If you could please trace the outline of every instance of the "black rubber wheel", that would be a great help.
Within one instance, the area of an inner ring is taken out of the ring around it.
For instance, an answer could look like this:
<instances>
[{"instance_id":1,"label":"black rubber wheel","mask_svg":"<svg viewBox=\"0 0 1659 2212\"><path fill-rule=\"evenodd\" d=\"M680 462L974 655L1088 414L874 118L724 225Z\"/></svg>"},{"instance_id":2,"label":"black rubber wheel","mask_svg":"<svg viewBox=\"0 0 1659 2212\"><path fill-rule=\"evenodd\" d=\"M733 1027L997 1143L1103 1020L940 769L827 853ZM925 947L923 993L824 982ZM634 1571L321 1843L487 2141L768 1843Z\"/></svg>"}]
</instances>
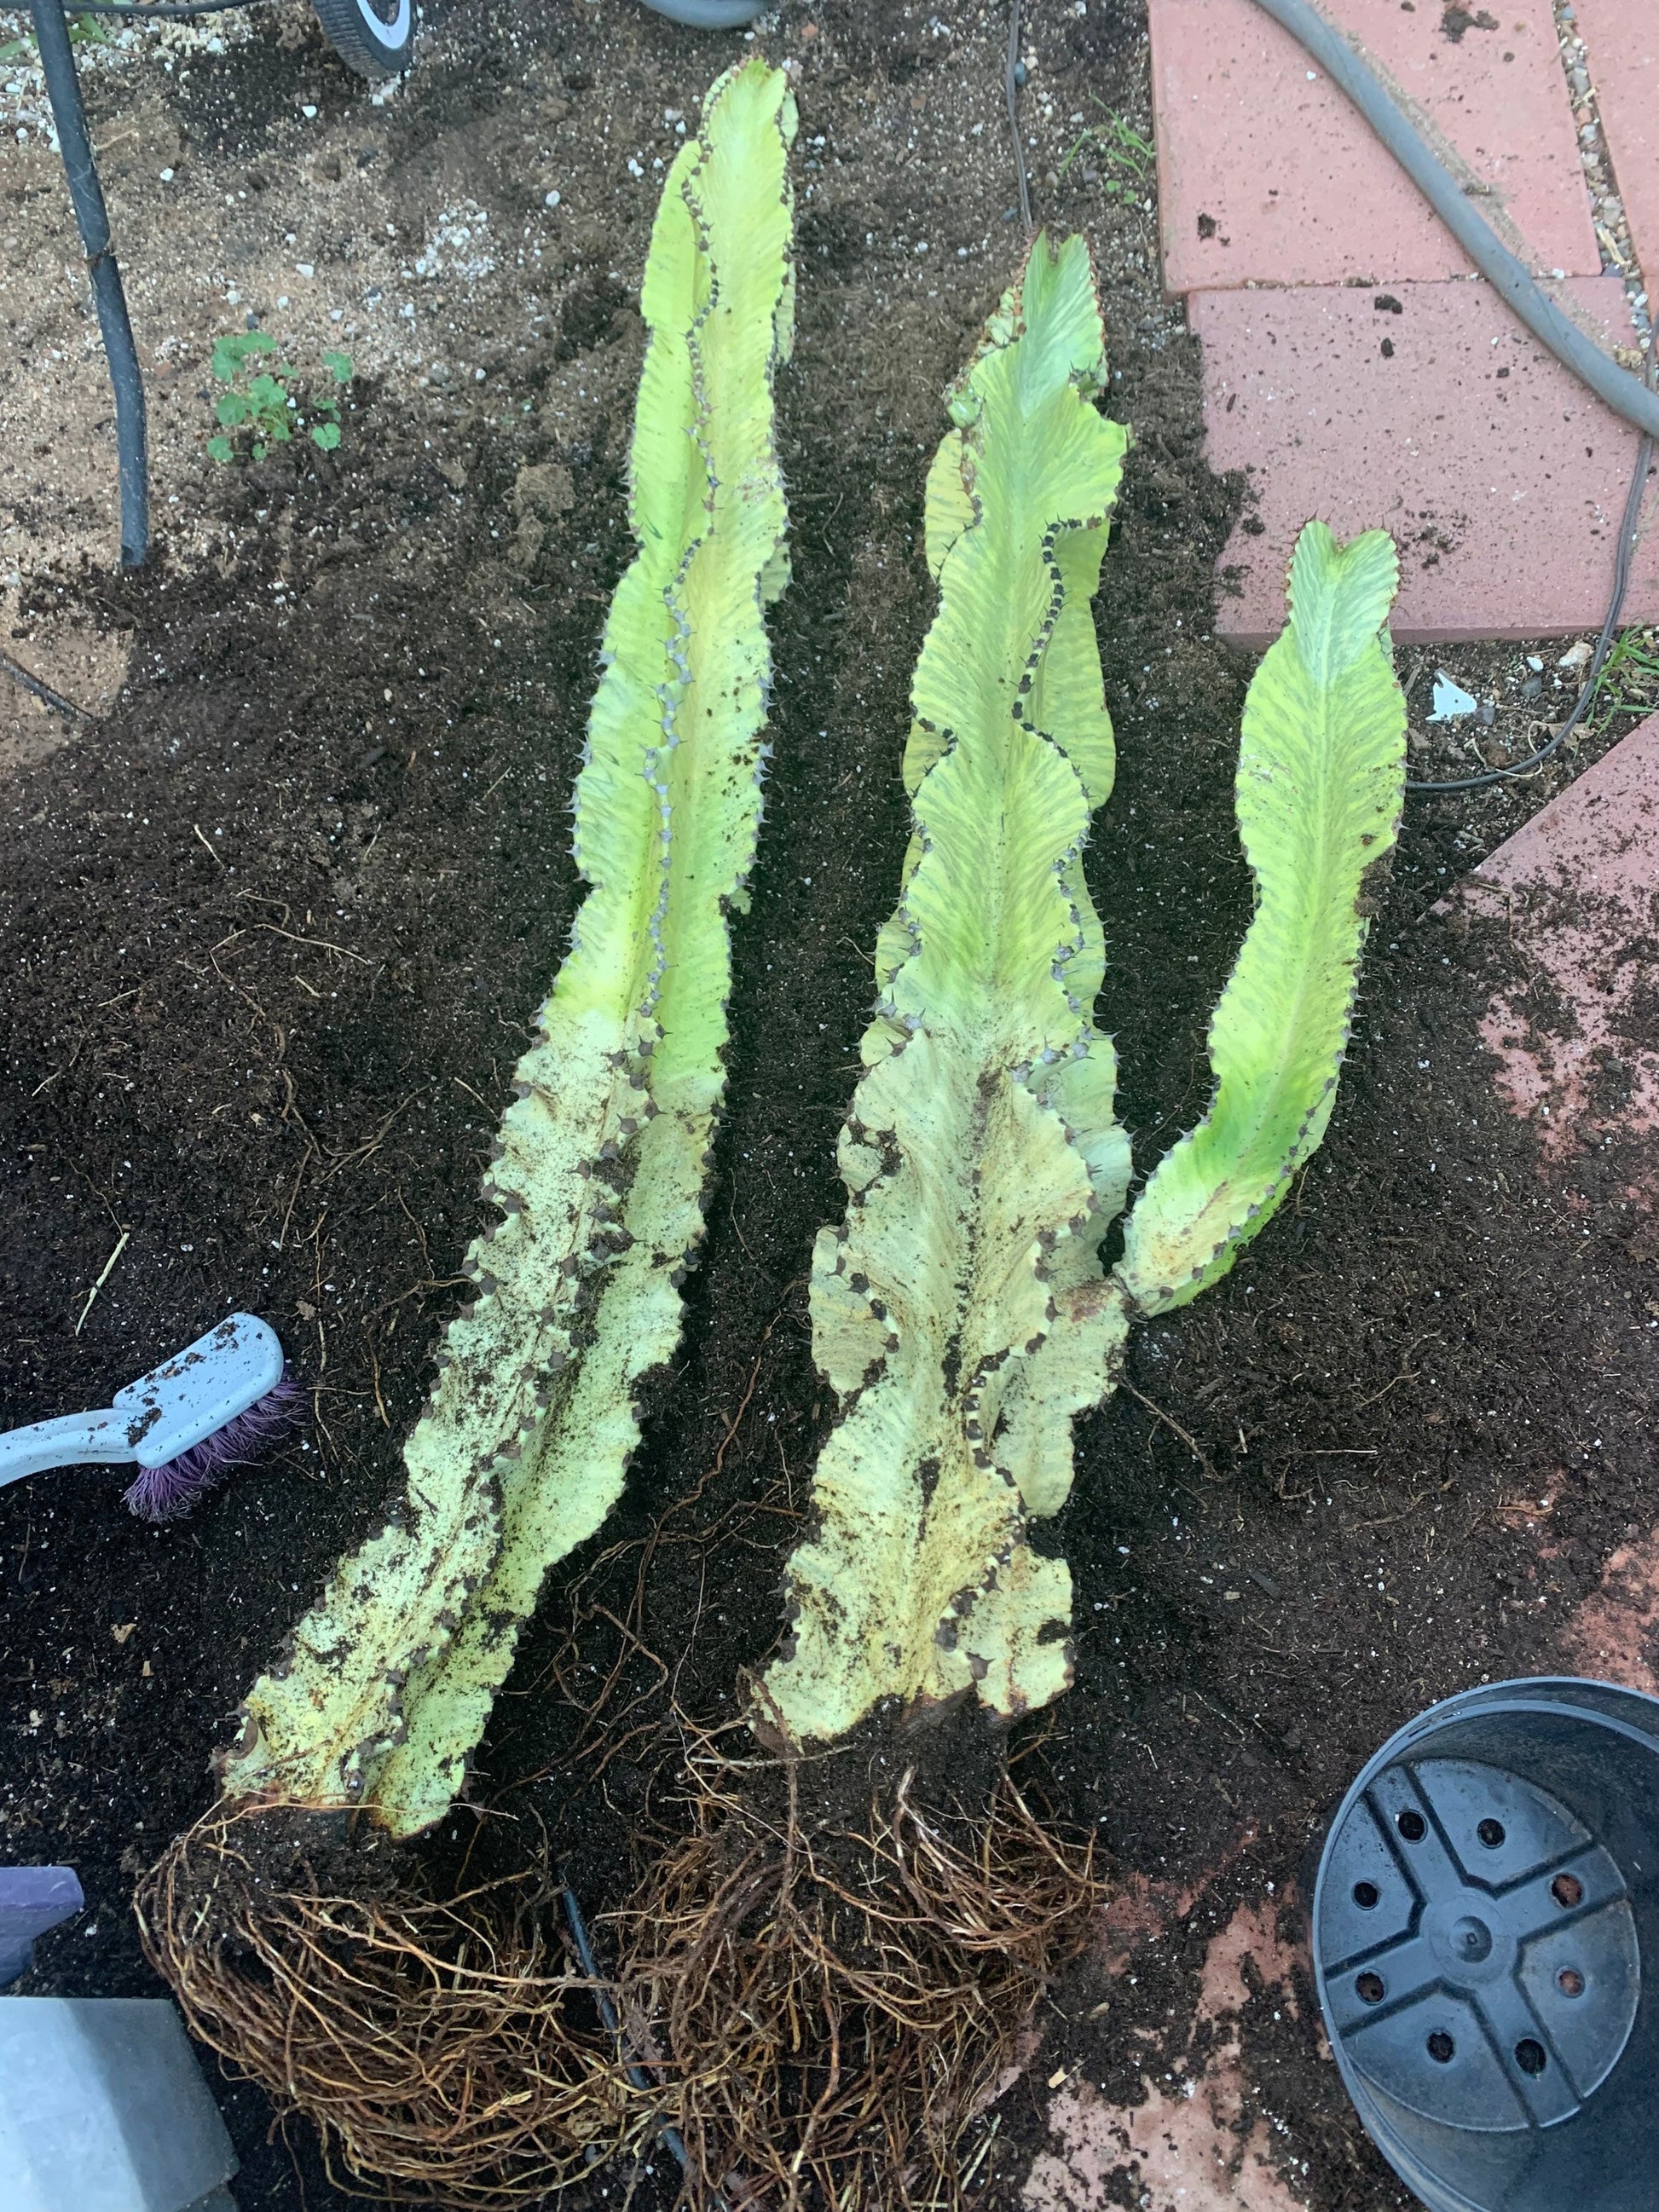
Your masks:
<instances>
[{"instance_id":1,"label":"black rubber wheel","mask_svg":"<svg viewBox=\"0 0 1659 2212\"><path fill-rule=\"evenodd\" d=\"M413 0L313 0L313 7L331 46L347 66L370 81L383 81L399 75L409 66L414 26Z\"/></svg>"}]
</instances>

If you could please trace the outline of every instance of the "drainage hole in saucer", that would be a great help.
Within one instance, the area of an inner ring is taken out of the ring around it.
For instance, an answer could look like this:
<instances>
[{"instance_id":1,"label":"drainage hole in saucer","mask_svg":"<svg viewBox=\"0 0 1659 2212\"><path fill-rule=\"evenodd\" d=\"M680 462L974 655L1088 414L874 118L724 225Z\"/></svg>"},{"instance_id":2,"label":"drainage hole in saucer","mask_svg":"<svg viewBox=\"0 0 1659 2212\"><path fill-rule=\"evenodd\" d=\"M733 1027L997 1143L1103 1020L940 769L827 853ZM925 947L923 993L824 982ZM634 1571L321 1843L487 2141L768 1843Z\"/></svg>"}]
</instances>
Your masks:
<instances>
[{"instance_id":1,"label":"drainage hole in saucer","mask_svg":"<svg viewBox=\"0 0 1659 2212\"><path fill-rule=\"evenodd\" d=\"M1385 1994L1385 1985L1381 1977L1373 1972L1365 1972L1358 1976L1355 1986L1358 1994L1364 2002L1369 2004L1380 2003Z\"/></svg>"},{"instance_id":2,"label":"drainage hole in saucer","mask_svg":"<svg viewBox=\"0 0 1659 2212\"><path fill-rule=\"evenodd\" d=\"M1495 1850L1502 1846L1505 1839L1506 1832L1503 1824L1496 1819L1486 1818L1480 1822L1476 1831L1479 1841L1486 1848Z\"/></svg>"},{"instance_id":3,"label":"drainage hole in saucer","mask_svg":"<svg viewBox=\"0 0 1659 2212\"><path fill-rule=\"evenodd\" d=\"M1530 2076L1540 2075L1544 2070L1547 2062L1546 2051L1535 2039L1526 2038L1515 2045L1515 2058L1522 2071Z\"/></svg>"},{"instance_id":4,"label":"drainage hole in saucer","mask_svg":"<svg viewBox=\"0 0 1659 2212\"><path fill-rule=\"evenodd\" d=\"M1407 1809L1399 1814L1396 1823L1399 1832L1407 1841L1414 1842L1421 1840L1426 1832L1426 1825L1421 1814L1413 1809Z\"/></svg>"},{"instance_id":5,"label":"drainage hole in saucer","mask_svg":"<svg viewBox=\"0 0 1659 2212\"><path fill-rule=\"evenodd\" d=\"M1360 1881L1355 1884L1352 1893L1356 1905L1364 1911L1374 1910L1380 1901L1381 1892L1375 1884L1368 1881Z\"/></svg>"},{"instance_id":6,"label":"drainage hole in saucer","mask_svg":"<svg viewBox=\"0 0 1659 2212\"><path fill-rule=\"evenodd\" d=\"M1570 1998L1576 1998L1583 1995L1586 1985L1584 1977L1579 1970L1570 1966L1562 1968L1557 1977L1557 1984L1562 1994Z\"/></svg>"},{"instance_id":7,"label":"drainage hole in saucer","mask_svg":"<svg viewBox=\"0 0 1659 2212\"><path fill-rule=\"evenodd\" d=\"M1579 1878L1571 1873L1563 1873L1557 1875L1551 1885L1552 1894L1559 1905L1565 1909L1571 1909L1583 1902L1583 1887Z\"/></svg>"},{"instance_id":8,"label":"drainage hole in saucer","mask_svg":"<svg viewBox=\"0 0 1659 2212\"><path fill-rule=\"evenodd\" d=\"M1436 2030L1428 2036L1426 2045L1430 2057L1439 2063L1449 2063L1455 2054L1455 2046L1452 2035L1443 2030Z\"/></svg>"}]
</instances>

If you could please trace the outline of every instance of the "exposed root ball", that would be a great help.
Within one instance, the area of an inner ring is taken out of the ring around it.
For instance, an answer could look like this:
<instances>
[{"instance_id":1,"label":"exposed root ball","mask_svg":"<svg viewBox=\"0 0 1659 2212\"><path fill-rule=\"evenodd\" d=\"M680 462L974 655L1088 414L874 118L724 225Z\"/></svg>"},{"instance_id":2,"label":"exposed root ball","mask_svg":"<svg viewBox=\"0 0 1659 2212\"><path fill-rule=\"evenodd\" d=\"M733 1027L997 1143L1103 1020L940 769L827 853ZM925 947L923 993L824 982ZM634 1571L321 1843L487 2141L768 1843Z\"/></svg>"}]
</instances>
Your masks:
<instances>
[{"instance_id":1,"label":"exposed root ball","mask_svg":"<svg viewBox=\"0 0 1659 2212\"><path fill-rule=\"evenodd\" d=\"M1084 1947L1103 1887L1093 1875L1090 1844L1057 1839L1005 1777L981 1818L925 1814L912 1802L910 1773L860 1833L803 1832L792 1786L787 1813L769 1822L748 1799L709 1785L704 1768L695 1831L620 1917L623 2028L654 2069L689 2154L688 2188L695 2202L776 2212L875 2212L956 2203L966 2178L960 2154L964 2132L1024 2050L1026 2033L1048 1980Z\"/></svg>"},{"instance_id":2,"label":"exposed root ball","mask_svg":"<svg viewBox=\"0 0 1659 2212\"><path fill-rule=\"evenodd\" d=\"M643 2142L660 2122L627 2077L580 1975L567 1972L545 1937L552 1900L530 1884L495 1884L447 1904L431 1903L383 1881L379 1895L362 1895L362 1854L343 1850L339 1818L283 1808L218 1808L173 1845L142 1885L136 1904L147 1954L173 1985L192 2032L264 2086L281 2110L304 2112L319 2128L331 2177L384 2198L389 2185L404 2200L496 2212L542 2203L550 2189ZM343 1894L339 1859L351 1858L355 1894Z\"/></svg>"}]
</instances>

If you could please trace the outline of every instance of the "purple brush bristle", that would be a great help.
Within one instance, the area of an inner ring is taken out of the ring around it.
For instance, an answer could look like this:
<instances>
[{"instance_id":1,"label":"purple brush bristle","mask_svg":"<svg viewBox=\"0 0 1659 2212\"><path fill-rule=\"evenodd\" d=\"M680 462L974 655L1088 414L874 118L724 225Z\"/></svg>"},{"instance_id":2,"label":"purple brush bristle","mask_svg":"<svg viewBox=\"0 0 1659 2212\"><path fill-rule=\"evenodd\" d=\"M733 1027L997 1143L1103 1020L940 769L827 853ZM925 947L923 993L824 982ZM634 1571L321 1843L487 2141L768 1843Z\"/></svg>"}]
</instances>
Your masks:
<instances>
[{"instance_id":1,"label":"purple brush bristle","mask_svg":"<svg viewBox=\"0 0 1659 2212\"><path fill-rule=\"evenodd\" d=\"M155 1524L181 1518L234 1468L250 1463L289 1431L299 1418L305 1394L285 1364L281 1378L269 1393L204 1440L156 1468L143 1469L124 1494L125 1503L137 1516Z\"/></svg>"}]
</instances>

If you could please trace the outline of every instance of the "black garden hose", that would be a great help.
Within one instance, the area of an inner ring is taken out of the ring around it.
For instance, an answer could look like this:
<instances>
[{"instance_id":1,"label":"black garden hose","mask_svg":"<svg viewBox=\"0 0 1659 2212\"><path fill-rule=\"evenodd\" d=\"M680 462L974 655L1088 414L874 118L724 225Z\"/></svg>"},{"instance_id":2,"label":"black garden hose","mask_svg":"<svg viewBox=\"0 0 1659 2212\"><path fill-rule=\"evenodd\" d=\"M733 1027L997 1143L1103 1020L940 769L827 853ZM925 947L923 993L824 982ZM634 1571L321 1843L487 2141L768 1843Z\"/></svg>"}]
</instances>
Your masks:
<instances>
[{"instance_id":1,"label":"black garden hose","mask_svg":"<svg viewBox=\"0 0 1659 2212\"><path fill-rule=\"evenodd\" d=\"M142 566L148 552L149 530L145 400L143 381L101 188L98 179L62 0L30 0L33 20L68 184L95 301L114 395L120 500L121 566Z\"/></svg>"},{"instance_id":2,"label":"black garden hose","mask_svg":"<svg viewBox=\"0 0 1659 2212\"><path fill-rule=\"evenodd\" d=\"M1289 32L1349 98L1479 269L1541 343L1613 410L1649 437L1659 438L1659 395L1610 359L1557 307L1482 216L1462 184L1432 151L1416 127L1364 60L1305 0L1256 0L1256 4Z\"/></svg>"},{"instance_id":3,"label":"black garden hose","mask_svg":"<svg viewBox=\"0 0 1659 2212\"><path fill-rule=\"evenodd\" d=\"M1655 339L1650 329L1645 380L1622 369L1581 332L1546 295L1518 258L1505 246L1374 72L1306 0L1257 0L1255 3L1288 31L1349 98L1473 260L1522 321L1571 373L1641 434L1618 540L1613 594L1583 688L1569 716L1546 743L1524 760L1464 777L1443 780L1407 778L1407 789L1419 792L1471 791L1538 771L1559 749L1589 711L1625 600L1649 471L1659 435L1659 391L1655 391Z\"/></svg>"}]
</instances>

